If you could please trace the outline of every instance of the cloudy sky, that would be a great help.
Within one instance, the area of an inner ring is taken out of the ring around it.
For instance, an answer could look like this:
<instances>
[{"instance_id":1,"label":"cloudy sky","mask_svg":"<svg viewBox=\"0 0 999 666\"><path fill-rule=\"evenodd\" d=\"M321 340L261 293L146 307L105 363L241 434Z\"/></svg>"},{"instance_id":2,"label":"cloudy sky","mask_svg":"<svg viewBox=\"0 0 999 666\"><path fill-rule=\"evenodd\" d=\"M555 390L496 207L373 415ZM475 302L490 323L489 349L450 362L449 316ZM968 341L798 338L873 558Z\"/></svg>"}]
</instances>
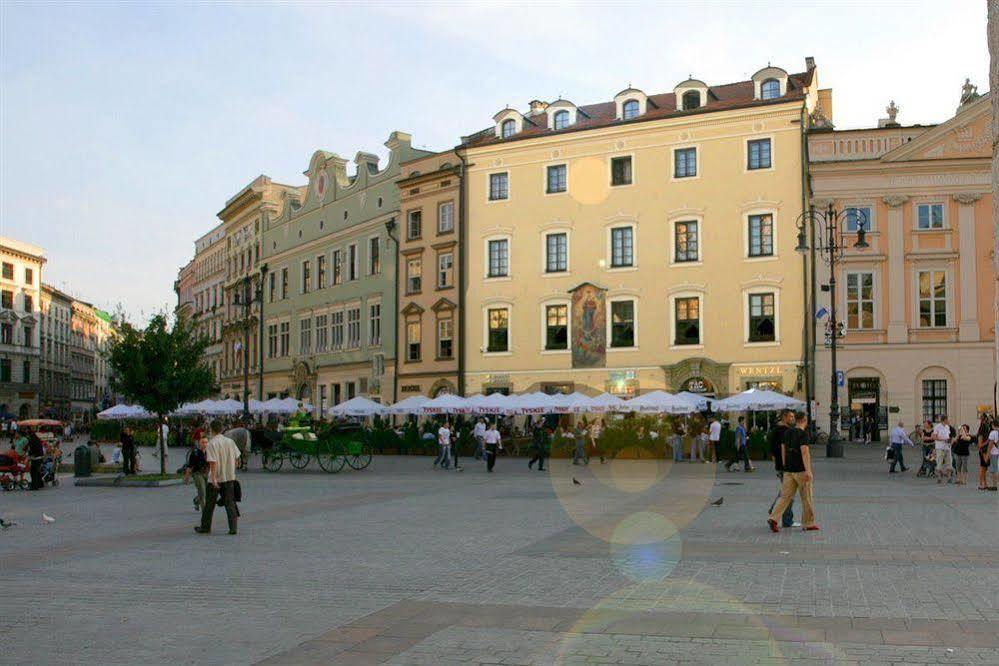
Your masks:
<instances>
[{"instance_id":1,"label":"cloudy sky","mask_svg":"<svg viewBox=\"0 0 999 666\"><path fill-rule=\"evenodd\" d=\"M493 114L508 104L523 109L530 99L562 96L580 104L606 100L630 83L651 93L667 91L689 74L713 84L744 80L769 61L793 72L803 71L805 55L817 58L821 86L833 88L837 128L873 126L891 98L899 105L901 123L937 123L953 114L965 76L986 91L988 66L985 1L919 2L808 2L511 3L381 2L237 3L16 3L0 3L0 233L43 246L48 257L44 280L106 308L120 303L137 318L173 304L175 272L193 255L193 240L213 226L225 200L262 172L281 182L300 184L312 152L320 147L351 158L359 149L386 155L382 143L395 128L413 133L415 145L439 150L454 145L460 136L488 125Z\"/></svg>"}]
</instances>

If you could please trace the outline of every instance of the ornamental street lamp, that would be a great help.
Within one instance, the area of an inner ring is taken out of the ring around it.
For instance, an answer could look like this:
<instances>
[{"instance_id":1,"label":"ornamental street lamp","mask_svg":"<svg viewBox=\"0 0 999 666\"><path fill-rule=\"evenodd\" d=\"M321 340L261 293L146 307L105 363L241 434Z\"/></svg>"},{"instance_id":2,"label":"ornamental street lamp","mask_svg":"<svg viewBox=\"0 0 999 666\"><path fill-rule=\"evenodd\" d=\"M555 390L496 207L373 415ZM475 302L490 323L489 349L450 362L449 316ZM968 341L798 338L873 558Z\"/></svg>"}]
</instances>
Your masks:
<instances>
[{"instance_id":1,"label":"ornamental street lamp","mask_svg":"<svg viewBox=\"0 0 999 666\"><path fill-rule=\"evenodd\" d=\"M796 222L798 233L796 250L802 254L810 251L805 230L810 226L815 245L814 250L830 268L830 275L827 287L830 294L829 337L831 368L831 396L829 436L826 451L827 457L843 457L843 445L839 430L840 413L838 389L837 339L842 336L837 318L836 301L836 266L847 247L849 237L855 232L847 227L855 223L856 241L851 245L855 249L861 250L870 247L865 239L868 222L865 211L855 208L838 211L830 203L824 211L818 211L813 207L799 215Z\"/></svg>"}]
</instances>

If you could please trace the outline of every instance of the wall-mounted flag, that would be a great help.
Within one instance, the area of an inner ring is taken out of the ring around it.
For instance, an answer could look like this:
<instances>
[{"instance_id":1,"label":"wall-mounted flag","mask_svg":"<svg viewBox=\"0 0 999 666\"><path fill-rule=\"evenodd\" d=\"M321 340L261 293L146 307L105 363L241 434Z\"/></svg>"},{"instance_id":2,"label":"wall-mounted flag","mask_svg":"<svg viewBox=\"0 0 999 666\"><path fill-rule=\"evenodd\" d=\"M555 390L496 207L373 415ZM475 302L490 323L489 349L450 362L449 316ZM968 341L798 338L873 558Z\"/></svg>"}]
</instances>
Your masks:
<instances>
[{"instance_id":1,"label":"wall-mounted flag","mask_svg":"<svg viewBox=\"0 0 999 666\"><path fill-rule=\"evenodd\" d=\"M818 320L828 316L829 312L826 307L820 307L816 312L815 316Z\"/></svg>"}]
</instances>

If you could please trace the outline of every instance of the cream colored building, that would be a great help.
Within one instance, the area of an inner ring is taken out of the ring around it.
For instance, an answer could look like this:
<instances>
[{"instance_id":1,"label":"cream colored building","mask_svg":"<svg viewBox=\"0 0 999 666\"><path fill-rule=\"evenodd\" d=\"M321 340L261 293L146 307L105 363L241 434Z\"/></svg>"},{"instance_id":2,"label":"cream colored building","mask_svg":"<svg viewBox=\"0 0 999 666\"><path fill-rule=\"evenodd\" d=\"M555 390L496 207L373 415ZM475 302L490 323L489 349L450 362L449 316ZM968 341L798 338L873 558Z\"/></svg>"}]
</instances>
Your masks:
<instances>
[{"instance_id":1,"label":"cream colored building","mask_svg":"<svg viewBox=\"0 0 999 666\"><path fill-rule=\"evenodd\" d=\"M218 224L195 241L195 253L184 282L185 290L184 296L190 299L189 313L196 325L198 332L209 339L210 343L205 352L205 361L213 369L217 385L221 380L223 369L223 353L222 336L224 320L224 283L226 271L225 226ZM185 276L182 268L181 279Z\"/></svg>"},{"instance_id":2,"label":"cream colored building","mask_svg":"<svg viewBox=\"0 0 999 666\"><path fill-rule=\"evenodd\" d=\"M837 358L838 369L844 373L839 402L847 419L851 411L880 419L882 429L901 419L909 426L939 413L949 414L953 423L973 423L980 409L992 409L995 376L992 349L995 333L993 325L994 274L992 269L991 108L988 96L976 97L966 88L956 115L938 126L901 126L895 122L896 107L890 106L888 118L872 129L811 131L808 138L813 195L816 206L852 211L844 229L852 247L855 219L869 219L868 250L848 249L837 275L838 318L847 325ZM831 389L830 355L820 327L816 357L816 383L821 425L827 428ZM818 283L828 282L828 267L817 261ZM818 291L817 308L829 307L828 294Z\"/></svg>"},{"instance_id":3,"label":"cream colored building","mask_svg":"<svg viewBox=\"0 0 999 666\"><path fill-rule=\"evenodd\" d=\"M39 409L40 368L40 334L41 272L46 261L42 248L14 239L0 236L0 331L0 415L12 415L19 418L36 417Z\"/></svg>"},{"instance_id":4,"label":"cream colored building","mask_svg":"<svg viewBox=\"0 0 999 666\"><path fill-rule=\"evenodd\" d=\"M688 390L725 395L756 384L803 395L803 258L795 252L795 221L804 205L803 125L818 104L818 75L810 58L805 72L790 74L776 66L763 68L748 81L714 86L692 78L665 93L649 94L629 86L610 101L580 107L566 100L531 102L529 111L501 110L488 129L463 139L461 151L467 162L467 277L465 353L467 394L483 391L577 390L628 395L653 389Z\"/></svg>"},{"instance_id":5,"label":"cream colored building","mask_svg":"<svg viewBox=\"0 0 999 666\"><path fill-rule=\"evenodd\" d=\"M70 354L72 307L73 297L43 282L41 291L40 324L41 377L40 382L40 414L57 418L69 418L71 411L71 359Z\"/></svg>"}]
</instances>

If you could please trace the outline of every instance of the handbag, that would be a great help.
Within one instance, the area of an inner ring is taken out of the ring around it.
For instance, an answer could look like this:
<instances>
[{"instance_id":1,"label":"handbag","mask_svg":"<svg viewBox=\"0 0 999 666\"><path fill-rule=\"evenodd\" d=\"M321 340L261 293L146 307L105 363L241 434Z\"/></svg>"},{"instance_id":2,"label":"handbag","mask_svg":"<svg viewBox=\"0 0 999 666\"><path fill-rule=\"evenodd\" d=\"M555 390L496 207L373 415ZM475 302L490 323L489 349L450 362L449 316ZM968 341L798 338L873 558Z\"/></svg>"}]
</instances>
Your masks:
<instances>
[{"instance_id":1,"label":"handbag","mask_svg":"<svg viewBox=\"0 0 999 666\"><path fill-rule=\"evenodd\" d=\"M888 446L886 450L885 459L886 461L890 462L895 460L895 456L894 447Z\"/></svg>"}]
</instances>

